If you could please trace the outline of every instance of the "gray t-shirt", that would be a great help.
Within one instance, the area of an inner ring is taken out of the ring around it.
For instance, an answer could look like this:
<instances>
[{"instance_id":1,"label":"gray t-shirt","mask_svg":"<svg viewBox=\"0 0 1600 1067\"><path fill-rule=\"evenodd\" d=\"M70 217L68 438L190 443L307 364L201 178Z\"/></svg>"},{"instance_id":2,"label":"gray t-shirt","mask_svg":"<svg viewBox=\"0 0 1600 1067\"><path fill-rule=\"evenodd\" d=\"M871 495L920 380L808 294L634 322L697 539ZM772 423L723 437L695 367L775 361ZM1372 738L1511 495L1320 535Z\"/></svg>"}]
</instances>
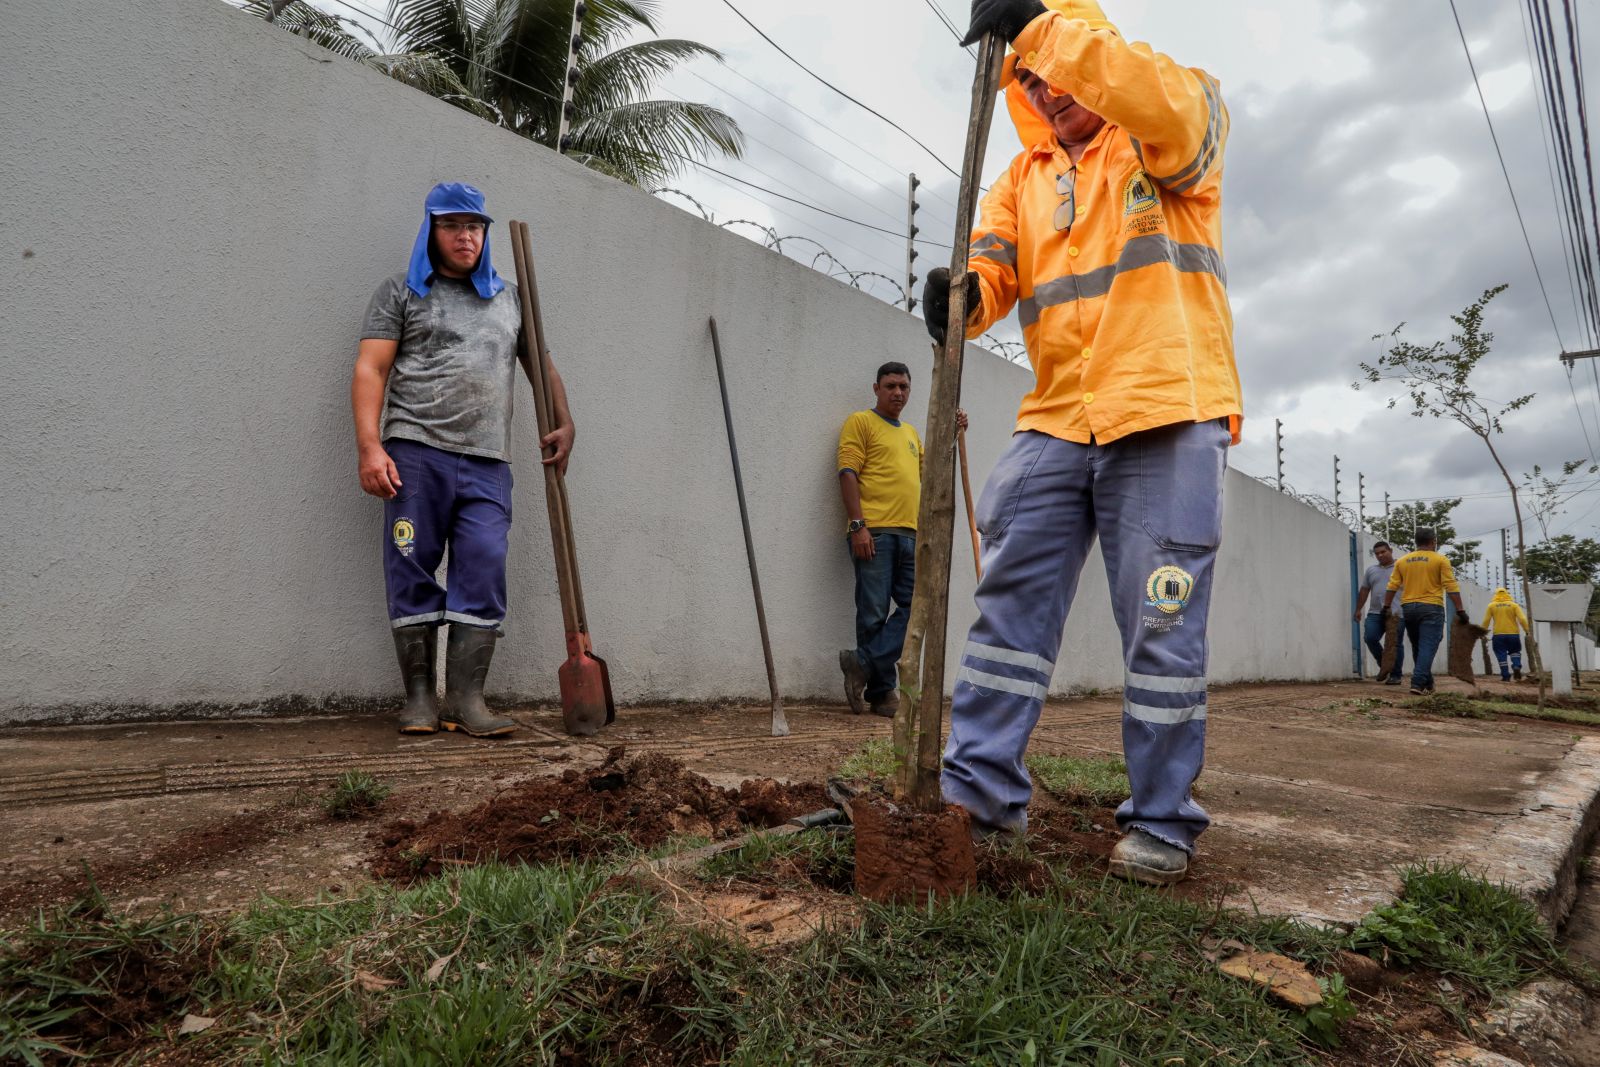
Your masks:
<instances>
[{"instance_id":1,"label":"gray t-shirt","mask_svg":"<svg viewBox=\"0 0 1600 1067\"><path fill-rule=\"evenodd\" d=\"M521 321L520 301L513 282L487 301L480 297L469 280L435 276L427 298L419 298L408 288L404 274L397 274L380 284L368 307L361 337L398 340L399 347L389 376L381 437L404 438L452 452L509 461L511 449L511 423Z\"/></svg>"},{"instance_id":2,"label":"gray t-shirt","mask_svg":"<svg viewBox=\"0 0 1600 1067\"><path fill-rule=\"evenodd\" d=\"M1386 567L1375 563L1368 566L1364 574L1363 585L1369 592L1367 607L1367 614L1381 613L1386 595L1387 586L1394 569L1393 562ZM1397 590L1395 602L1398 606L1401 594Z\"/></svg>"}]
</instances>

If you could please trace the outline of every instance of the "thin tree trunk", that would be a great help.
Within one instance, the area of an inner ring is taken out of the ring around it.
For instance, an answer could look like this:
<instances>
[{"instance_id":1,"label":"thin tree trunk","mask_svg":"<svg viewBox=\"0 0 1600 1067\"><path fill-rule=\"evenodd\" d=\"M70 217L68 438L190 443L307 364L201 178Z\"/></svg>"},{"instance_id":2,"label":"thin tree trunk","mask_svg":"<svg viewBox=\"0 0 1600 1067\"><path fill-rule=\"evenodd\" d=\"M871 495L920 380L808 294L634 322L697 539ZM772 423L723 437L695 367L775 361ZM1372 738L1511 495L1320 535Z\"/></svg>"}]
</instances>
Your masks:
<instances>
[{"instance_id":1,"label":"thin tree trunk","mask_svg":"<svg viewBox=\"0 0 1600 1067\"><path fill-rule=\"evenodd\" d=\"M1526 589L1527 573L1525 550L1524 526L1517 486L1499 457L1487 433L1482 433L1482 437L1510 490L1517 528L1518 569ZM1536 634L1536 628L1530 617L1530 626L1527 634L1530 664L1538 685L1537 707L1543 709L1546 702L1546 686Z\"/></svg>"}]
</instances>

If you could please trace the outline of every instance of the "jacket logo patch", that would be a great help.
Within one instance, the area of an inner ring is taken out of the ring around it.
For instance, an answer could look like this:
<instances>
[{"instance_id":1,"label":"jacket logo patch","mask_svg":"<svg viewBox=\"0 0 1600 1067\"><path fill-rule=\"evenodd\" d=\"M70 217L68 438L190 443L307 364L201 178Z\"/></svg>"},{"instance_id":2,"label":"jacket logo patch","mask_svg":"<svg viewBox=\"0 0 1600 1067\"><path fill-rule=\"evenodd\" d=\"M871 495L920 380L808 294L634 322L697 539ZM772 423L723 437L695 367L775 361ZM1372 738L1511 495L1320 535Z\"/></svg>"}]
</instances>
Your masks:
<instances>
[{"instance_id":1,"label":"jacket logo patch","mask_svg":"<svg viewBox=\"0 0 1600 1067\"><path fill-rule=\"evenodd\" d=\"M1152 181L1144 171L1138 170L1130 177L1123 190L1124 215L1129 216L1142 213L1159 207L1159 199Z\"/></svg>"}]
</instances>

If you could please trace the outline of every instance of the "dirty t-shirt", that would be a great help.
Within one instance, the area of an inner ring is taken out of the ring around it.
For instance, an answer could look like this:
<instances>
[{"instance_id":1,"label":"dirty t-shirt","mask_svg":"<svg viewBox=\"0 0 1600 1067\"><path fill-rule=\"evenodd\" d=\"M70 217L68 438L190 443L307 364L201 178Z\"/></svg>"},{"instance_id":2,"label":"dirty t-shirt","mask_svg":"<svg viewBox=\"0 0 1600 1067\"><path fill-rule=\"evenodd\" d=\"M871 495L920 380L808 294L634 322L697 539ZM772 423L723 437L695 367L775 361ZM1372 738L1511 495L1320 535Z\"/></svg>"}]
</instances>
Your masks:
<instances>
[{"instance_id":1,"label":"dirty t-shirt","mask_svg":"<svg viewBox=\"0 0 1600 1067\"><path fill-rule=\"evenodd\" d=\"M420 298L408 288L404 273L383 281L370 301L361 337L398 340L399 346L388 380L381 436L421 442L450 452L510 461L513 396L521 322L520 301L514 284L509 282L492 299L481 299L470 280L434 276L428 297Z\"/></svg>"},{"instance_id":2,"label":"dirty t-shirt","mask_svg":"<svg viewBox=\"0 0 1600 1067\"><path fill-rule=\"evenodd\" d=\"M1367 614L1381 614L1388 583L1394 567L1393 562L1386 567L1375 563L1368 566L1364 574L1363 585L1368 591ZM1397 603L1400 598L1397 593Z\"/></svg>"}]
</instances>

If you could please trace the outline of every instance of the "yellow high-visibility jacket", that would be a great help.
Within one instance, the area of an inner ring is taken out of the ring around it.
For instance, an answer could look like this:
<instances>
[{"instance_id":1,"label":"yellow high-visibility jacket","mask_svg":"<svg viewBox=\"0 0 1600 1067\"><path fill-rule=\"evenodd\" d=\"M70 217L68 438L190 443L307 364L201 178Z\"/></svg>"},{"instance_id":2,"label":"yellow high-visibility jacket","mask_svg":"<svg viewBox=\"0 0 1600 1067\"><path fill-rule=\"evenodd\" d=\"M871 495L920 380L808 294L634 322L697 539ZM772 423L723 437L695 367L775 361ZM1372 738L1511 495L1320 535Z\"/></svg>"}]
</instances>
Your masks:
<instances>
[{"instance_id":1,"label":"yellow high-visibility jacket","mask_svg":"<svg viewBox=\"0 0 1600 1067\"><path fill-rule=\"evenodd\" d=\"M968 319L968 337L978 337L1017 306L1037 384L1020 406L1017 427L1080 443L1109 442L1133 432L1183 422L1229 418L1235 444L1242 412L1221 243L1221 160L1230 122L1216 80L1139 44L1129 44L1083 0L1047 0L1048 11L1031 22L1013 42L1024 66L1107 121L1076 164L1071 229L1057 231L1058 184L1075 166L1013 81L1007 89L1009 110L1025 147L986 194L972 239L970 264L981 278L982 303ZM1012 78L1016 59L1009 58L1005 76Z\"/></svg>"},{"instance_id":2,"label":"yellow high-visibility jacket","mask_svg":"<svg viewBox=\"0 0 1600 1067\"><path fill-rule=\"evenodd\" d=\"M1496 592L1485 612L1481 626L1490 629L1493 635L1517 634L1530 631L1530 623L1523 609L1518 605L1505 588L1499 588Z\"/></svg>"}]
</instances>

